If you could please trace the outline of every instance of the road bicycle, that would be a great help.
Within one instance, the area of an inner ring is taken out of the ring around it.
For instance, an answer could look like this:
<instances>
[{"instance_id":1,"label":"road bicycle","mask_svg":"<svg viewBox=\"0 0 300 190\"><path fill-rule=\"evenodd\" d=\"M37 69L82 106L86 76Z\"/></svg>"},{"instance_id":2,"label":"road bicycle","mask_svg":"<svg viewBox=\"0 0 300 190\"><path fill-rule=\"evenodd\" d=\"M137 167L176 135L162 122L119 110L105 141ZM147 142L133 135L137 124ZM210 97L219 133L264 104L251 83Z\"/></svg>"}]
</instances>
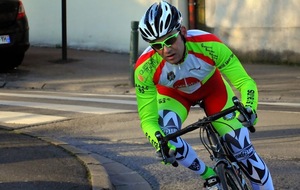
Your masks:
<instances>
[{"instance_id":1,"label":"road bicycle","mask_svg":"<svg viewBox=\"0 0 300 190\"><path fill-rule=\"evenodd\" d=\"M191 124L186 127L171 134L164 136L159 132L156 133L156 137L158 140L159 144L162 154L163 161L167 164L168 152L169 150L167 145L168 141L192 131L200 128L199 137L200 135L200 140L208 152L212 161L214 161L214 165L212 167L220 179L220 182L224 190L251 190L252 188L249 180L237 161L231 154L227 146L224 142L219 136L213 127L211 123L216 120L222 117L232 113L238 111L242 114L248 123L251 124L245 107L242 104L236 97L233 97L234 106L231 107L213 115L205 117L200 119L196 122ZM251 125L248 128L251 133L255 132L255 128ZM177 168L178 164L176 161L172 165ZM200 107L204 108L201 103L199 103Z\"/></svg>"}]
</instances>

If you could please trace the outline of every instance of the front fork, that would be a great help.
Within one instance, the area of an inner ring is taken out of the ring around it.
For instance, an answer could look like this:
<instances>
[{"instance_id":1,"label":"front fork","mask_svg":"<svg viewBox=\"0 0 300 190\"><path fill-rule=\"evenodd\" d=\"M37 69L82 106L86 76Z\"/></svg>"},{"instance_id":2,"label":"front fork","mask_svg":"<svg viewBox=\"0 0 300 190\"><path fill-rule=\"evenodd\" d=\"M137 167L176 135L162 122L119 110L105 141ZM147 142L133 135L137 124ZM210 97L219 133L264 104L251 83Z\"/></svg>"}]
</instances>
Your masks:
<instances>
[{"instance_id":1,"label":"front fork","mask_svg":"<svg viewBox=\"0 0 300 190\"><path fill-rule=\"evenodd\" d=\"M230 169L233 171L240 181L241 185L244 187L246 186L246 182L244 178L243 177L241 169L236 161L233 160L228 157L228 151L224 150L226 149L220 139L217 133L212 130L214 129L211 128L206 130L207 135L210 145L212 152L210 155L211 160L215 162L216 163L213 168L216 172L216 167L220 164L222 163L226 165L228 169Z\"/></svg>"}]
</instances>

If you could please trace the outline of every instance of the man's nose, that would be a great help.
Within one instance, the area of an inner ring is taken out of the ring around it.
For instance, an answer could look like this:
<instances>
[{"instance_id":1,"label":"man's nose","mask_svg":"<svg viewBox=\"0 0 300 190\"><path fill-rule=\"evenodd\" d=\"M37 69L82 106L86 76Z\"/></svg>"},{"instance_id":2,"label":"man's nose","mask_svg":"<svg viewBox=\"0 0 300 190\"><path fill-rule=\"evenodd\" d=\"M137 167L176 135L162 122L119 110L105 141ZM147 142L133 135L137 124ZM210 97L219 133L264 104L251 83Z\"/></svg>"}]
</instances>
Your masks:
<instances>
[{"instance_id":1,"label":"man's nose","mask_svg":"<svg viewBox=\"0 0 300 190\"><path fill-rule=\"evenodd\" d=\"M163 48L164 53L165 52L169 52L171 48L171 46L167 47L169 46L164 45Z\"/></svg>"}]
</instances>

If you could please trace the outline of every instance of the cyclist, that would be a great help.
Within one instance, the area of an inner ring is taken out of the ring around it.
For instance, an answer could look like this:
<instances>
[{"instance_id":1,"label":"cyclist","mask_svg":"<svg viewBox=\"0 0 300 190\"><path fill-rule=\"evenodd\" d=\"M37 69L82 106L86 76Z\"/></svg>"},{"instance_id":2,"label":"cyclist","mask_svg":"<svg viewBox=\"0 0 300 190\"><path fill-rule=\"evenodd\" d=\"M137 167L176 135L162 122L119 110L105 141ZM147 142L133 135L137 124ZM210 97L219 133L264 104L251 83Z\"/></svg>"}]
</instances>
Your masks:
<instances>
[{"instance_id":1,"label":"cyclist","mask_svg":"<svg viewBox=\"0 0 300 190\"><path fill-rule=\"evenodd\" d=\"M200 100L204 103L206 114L211 115L229 107L233 105L232 100L234 93L229 84L222 76L226 76L230 83L241 92L241 100L246 107L253 124L257 122L256 112L258 101L258 93L256 83L246 72L238 59L227 46L222 43L215 35L199 30L188 30L181 24L182 18L180 11L175 7L163 0L159 3L155 3L146 11L139 24L139 30L143 39L150 44L136 62L135 71L135 84L137 101L142 130L150 142L156 149L158 158L161 154L155 134L158 130L164 135L171 133L179 129L187 117L191 106ZM255 150L249 138L249 131L242 125L246 125L242 116L234 113L224 117L213 123L214 127L230 148L232 154L241 164L244 170L249 174L253 189L273 189L273 182L269 171L265 163ZM204 187L208 189L219 189L219 180L214 171L201 160L191 146L179 136L177 139L168 143L170 156L167 161L171 163L175 161L199 174L205 180Z\"/></svg>"}]
</instances>

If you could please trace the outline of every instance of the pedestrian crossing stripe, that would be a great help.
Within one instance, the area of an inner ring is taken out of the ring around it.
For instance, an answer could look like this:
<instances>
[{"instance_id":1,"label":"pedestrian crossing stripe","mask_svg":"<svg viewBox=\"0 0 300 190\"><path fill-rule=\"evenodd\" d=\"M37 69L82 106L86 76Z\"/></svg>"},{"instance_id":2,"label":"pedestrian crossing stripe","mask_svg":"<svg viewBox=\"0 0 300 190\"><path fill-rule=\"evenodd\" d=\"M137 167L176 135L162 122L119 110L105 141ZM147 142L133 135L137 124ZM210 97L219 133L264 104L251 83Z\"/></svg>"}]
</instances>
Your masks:
<instances>
[{"instance_id":1,"label":"pedestrian crossing stripe","mask_svg":"<svg viewBox=\"0 0 300 190\"><path fill-rule=\"evenodd\" d=\"M42 109L47 109L61 111L65 111L81 113L94 114L102 115L103 114L121 113L128 112L134 112L134 110L129 110L115 109L96 107L84 106L76 105L56 104L51 103L31 102L17 101L13 101L1 100L0 103L0 105L16 106L27 107Z\"/></svg>"},{"instance_id":2,"label":"pedestrian crossing stripe","mask_svg":"<svg viewBox=\"0 0 300 190\"><path fill-rule=\"evenodd\" d=\"M31 125L41 123L45 123L63 120L68 119L65 117L57 116L45 115L29 113L18 112L4 111L0 111L0 121L1 123L14 124L26 124Z\"/></svg>"}]
</instances>

